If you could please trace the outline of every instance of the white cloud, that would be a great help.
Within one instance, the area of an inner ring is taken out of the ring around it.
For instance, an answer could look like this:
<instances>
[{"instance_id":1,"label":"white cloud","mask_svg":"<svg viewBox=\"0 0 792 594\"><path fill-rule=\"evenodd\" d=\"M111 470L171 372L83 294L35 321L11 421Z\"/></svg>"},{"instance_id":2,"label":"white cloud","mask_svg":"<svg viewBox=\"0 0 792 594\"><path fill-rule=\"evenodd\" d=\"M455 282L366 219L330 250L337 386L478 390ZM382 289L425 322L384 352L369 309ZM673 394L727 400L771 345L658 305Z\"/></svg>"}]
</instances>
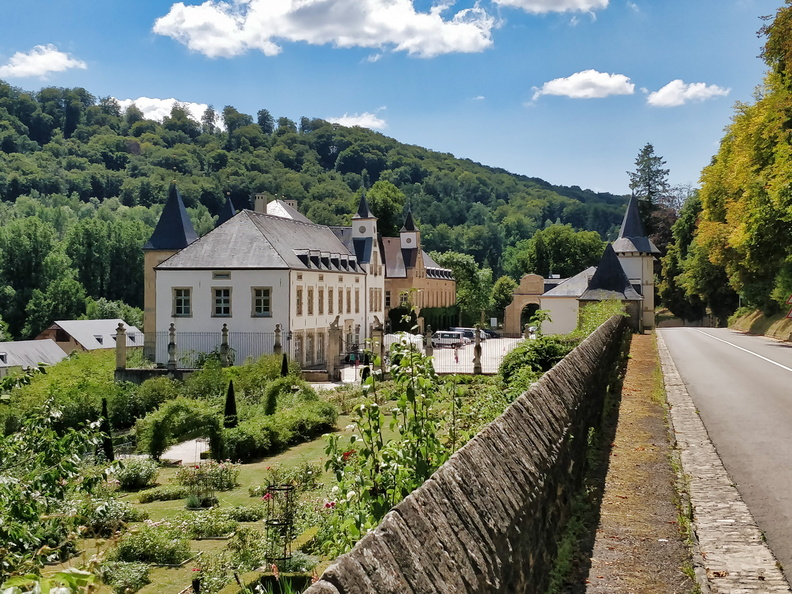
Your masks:
<instances>
[{"instance_id":1,"label":"white cloud","mask_svg":"<svg viewBox=\"0 0 792 594\"><path fill-rule=\"evenodd\" d=\"M481 95L473 97L474 102L475 101L483 101L485 98L485 96Z\"/></svg>"},{"instance_id":2,"label":"white cloud","mask_svg":"<svg viewBox=\"0 0 792 594\"><path fill-rule=\"evenodd\" d=\"M591 12L595 10L604 9L608 6L610 0L492 0L498 5L520 8L530 13L539 14L554 12Z\"/></svg>"},{"instance_id":3,"label":"white cloud","mask_svg":"<svg viewBox=\"0 0 792 594\"><path fill-rule=\"evenodd\" d=\"M136 99L129 99L117 100L123 110L125 110L134 103L136 107L142 111L146 119L156 120L161 122L165 116L169 116L172 108L175 103L182 105L193 119L200 123L201 117L208 106L207 104L186 102L179 101L173 98L164 99L144 97L140 97ZM218 119L222 119L222 114L218 112Z\"/></svg>"},{"instance_id":4,"label":"white cloud","mask_svg":"<svg viewBox=\"0 0 792 594\"><path fill-rule=\"evenodd\" d=\"M689 102L702 102L718 96L726 96L730 93L730 89L704 83L693 83L687 84L679 79L672 81L660 89L649 94L647 98L647 104L657 107L673 107L682 105Z\"/></svg>"},{"instance_id":5,"label":"white cloud","mask_svg":"<svg viewBox=\"0 0 792 594\"><path fill-rule=\"evenodd\" d=\"M68 54L60 51L52 44L37 45L27 53L17 52L10 59L7 64L0 66L0 77L18 78L27 77L38 77L45 78L49 73L60 72L74 68L87 69L87 63L72 57Z\"/></svg>"},{"instance_id":6,"label":"white cloud","mask_svg":"<svg viewBox=\"0 0 792 594\"><path fill-rule=\"evenodd\" d=\"M360 114L349 114L345 113L343 116L335 118L326 118L327 122L336 123L349 127L358 126L377 130L381 130L387 128L387 122L378 116L377 112L387 109L383 105L373 113L367 112Z\"/></svg>"},{"instance_id":7,"label":"white cloud","mask_svg":"<svg viewBox=\"0 0 792 594\"><path fill-rule=\"evenodd\" d=\"M641 12L640 8L637 3L630 1L629 0L626 4L629 9L636 13L640 13Z\"/></svg>"},{"instance_id":8,"label":"white cloud","mask_svg":"<svg viewBox=\"0 0 792 594\"><path fill-rule=\"evenodd\" d=\"M634 93L635 86L626 75L602 73L591 69L579 72L565 78L560 78L545 82L541 88L537 88L532 98L535 100L544 95L556 95L579 99L602 98L612 95L629 95Z\"/></svg>"},{"instance_id":9,"label":"white cloud","mask_svg":"<svg viewBox=\"0 0 792 594\"><path fill-rule=\"evenodd\" d=\"M181 2L174 3L166 15L156 20L153 29L154 33L171 37L195 51L210 57L230 57L243 54L251 50L259 50L269 57L281 53L280 41L301 42L317 45L331 44L339 48L359 47L405 51L413 56L428 57L457 52L480 52L492 45L491 31L496 25L495 19L479 6L461 10L444 20L442 15L452 3L437 4L428 12L417 12L412 0L208 0L199 5L188 6Z\"/></svg>"}]
</instances>

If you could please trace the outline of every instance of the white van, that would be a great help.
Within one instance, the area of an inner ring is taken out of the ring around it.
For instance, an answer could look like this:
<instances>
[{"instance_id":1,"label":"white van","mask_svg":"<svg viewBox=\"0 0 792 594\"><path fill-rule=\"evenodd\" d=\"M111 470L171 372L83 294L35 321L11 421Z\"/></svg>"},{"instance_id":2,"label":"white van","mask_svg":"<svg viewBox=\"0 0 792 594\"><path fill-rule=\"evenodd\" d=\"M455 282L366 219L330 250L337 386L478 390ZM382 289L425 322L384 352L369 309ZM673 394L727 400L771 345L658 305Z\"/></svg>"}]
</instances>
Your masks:
<instances>
[{"instance_id":1,"label":"white van","mask_svg":"<svg viewBox=\"0 0 792 594\"><path fill-rule=\"evenodd\" d=\"M434 333L432 340L433 347L458 347L462 346L464 342L462 334L456 331L439 331Z\"/></svg>"}]
</instances>

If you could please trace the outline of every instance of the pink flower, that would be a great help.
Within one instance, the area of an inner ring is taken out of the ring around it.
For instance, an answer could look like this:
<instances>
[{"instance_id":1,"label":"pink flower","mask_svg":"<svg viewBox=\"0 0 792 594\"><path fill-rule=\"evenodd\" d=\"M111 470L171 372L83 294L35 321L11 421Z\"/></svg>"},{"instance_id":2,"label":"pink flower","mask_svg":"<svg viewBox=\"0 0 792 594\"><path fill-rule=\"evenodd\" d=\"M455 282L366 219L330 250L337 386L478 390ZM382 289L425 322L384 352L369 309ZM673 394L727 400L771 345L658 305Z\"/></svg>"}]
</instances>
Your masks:
<instances>
[{"instance_id":1,"label":"pink flower","mask_svg":"<svg viewBox=\"0 0 792 594\"><path fill-rule=\"evenodd\" d=\"M268 492L261 498L263 501L267 501L271 499L272 499L272 494Z\"/></svg>"}]
</instances>

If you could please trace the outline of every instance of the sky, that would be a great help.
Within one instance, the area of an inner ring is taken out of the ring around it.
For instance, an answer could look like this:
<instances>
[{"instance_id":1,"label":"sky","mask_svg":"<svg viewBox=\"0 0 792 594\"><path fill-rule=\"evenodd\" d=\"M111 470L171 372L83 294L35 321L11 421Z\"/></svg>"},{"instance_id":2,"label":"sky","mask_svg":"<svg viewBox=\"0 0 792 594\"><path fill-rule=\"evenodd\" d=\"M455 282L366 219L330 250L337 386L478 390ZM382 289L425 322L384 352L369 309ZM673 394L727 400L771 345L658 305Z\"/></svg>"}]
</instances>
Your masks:
<instances>
[{"instance_id":1,"label":"sky","mask_svg":"<svg viewBox=\"0 0 792 594\"><path fill-rule=\"evenodd\" d=\"M219 112L227 104L254 117L261 108L296 121L304 116L371 128L397 140L559 184L619 194L629 194L628 177L640 149L649 142L665 160L671 184L698 184L701 171L714 155L737 102L750 102L767 69L761 60L760 17L775 14L783 0L219 0L173 2L158 0L0 0L0 79L30 92L46 86L83 87L97 97L114 96L125 106L133 102L152 118L167 115L174 99L189 105L198 118L208 104Z\"/></svg>"}]
</instances>

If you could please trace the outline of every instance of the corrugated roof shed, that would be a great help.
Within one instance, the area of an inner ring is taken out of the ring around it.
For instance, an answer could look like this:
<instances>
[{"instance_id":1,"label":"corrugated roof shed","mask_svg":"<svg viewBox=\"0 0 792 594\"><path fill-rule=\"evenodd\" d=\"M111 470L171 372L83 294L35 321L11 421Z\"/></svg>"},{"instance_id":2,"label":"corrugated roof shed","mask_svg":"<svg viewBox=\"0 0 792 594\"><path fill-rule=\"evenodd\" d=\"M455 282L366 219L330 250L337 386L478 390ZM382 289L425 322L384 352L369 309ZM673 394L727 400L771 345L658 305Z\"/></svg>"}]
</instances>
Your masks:
<instances>
[{"instance_id":1,"label":"corrugated roof shed","mask_svg":"<svg viewBox=\"0 0 792 594\"><path fill-rule=\"evenodd\" d=\"M0 343L0 367L36 367L41 363L52 365L62 360L68 355L51 339L43 339Z\"/></svg>"},{"instance_id":2,"label":"corrugated roof shed","mask_svg":"<svg viewBox=\"0 0 792 594\"><path fill-rule=\"evenodd\" d=\"M123 323L126 330L127 347L142 346L141 338L137 335L143 334L137 327L128 325L123 319L102 319L100 320L68 320L56 321L53 325L59 327L65 331L86 350L91 350L115 347L115 337L119 323Z\"/></svg>"}]
</instances>

